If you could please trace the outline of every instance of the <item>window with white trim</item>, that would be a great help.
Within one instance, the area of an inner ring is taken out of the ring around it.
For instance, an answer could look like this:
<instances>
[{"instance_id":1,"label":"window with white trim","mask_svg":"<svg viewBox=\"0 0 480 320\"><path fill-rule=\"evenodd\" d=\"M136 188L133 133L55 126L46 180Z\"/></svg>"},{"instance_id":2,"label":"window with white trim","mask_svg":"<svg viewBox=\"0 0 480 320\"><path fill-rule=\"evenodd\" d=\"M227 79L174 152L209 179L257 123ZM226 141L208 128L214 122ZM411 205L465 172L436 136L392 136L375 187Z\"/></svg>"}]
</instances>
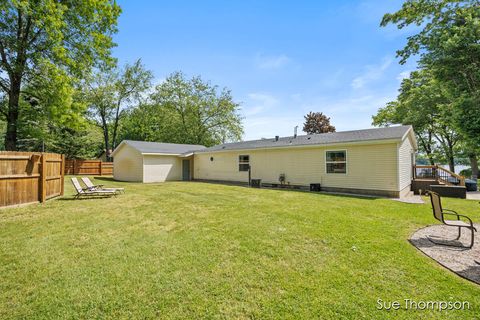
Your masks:
<instances>
[{"instance_id":1,"label":"window with white trim","mask_svg":"<svg viewBox=\"0 0 480 320\"><path fill-rule=\"evenodd\" d=\"M249 155L239 155L239 171L248 171L249 169Z\"/></svg>"},{"instance_id":2,"label":"window with white trim","mask_svg":"<svg viewBox=\"0 0 480 320\"><path fill-rule=\"evenodd\" d=\"M331 174L346 174L347 159L346 156L346 150L342 150L338 151L326 151L326 173Z\"/></svg>"}]
</instances>

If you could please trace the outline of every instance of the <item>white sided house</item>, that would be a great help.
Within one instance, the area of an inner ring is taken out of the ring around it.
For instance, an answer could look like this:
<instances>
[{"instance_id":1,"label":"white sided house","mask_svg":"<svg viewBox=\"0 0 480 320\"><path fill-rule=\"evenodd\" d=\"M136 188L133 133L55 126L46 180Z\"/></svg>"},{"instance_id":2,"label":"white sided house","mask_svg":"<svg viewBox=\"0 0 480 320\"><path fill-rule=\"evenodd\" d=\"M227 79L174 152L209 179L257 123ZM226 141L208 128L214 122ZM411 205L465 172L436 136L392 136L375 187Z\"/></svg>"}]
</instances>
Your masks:
<instances>
[{"instance_id":1,"label":"white sided house","mask_svg":"<svg viewBox=\"0 0 480 320\"><path fill-rule=\"evenodd\" d=\"M199 145L177 144L148 142L124 140L113 152L114 162L114 179L121 181L142 182L146 183L157 182L162 182L172 180L191 180L193 169L193 151L204 149L206 147Z\"/></svg>"},{"instance_id":2,"label":"white sided house","mask_svg":"<svg viewBox=\"0 0 480 320\"><path fill-rule=\"evenodd\" d=\"M391 197L400 197L410 192L417 145L412 126L396 126L392 127L319 134L287 137L222 144L208 148L201 146L176 145L159 143L124 141L114 152L114 177L119 180L130 181L156 182L168 180L199 180L248 183L250 179L261 179L262 185L308 188L312 185L320 184L321 190L328 191L377 195ZM183 152L159 152L167 146L181 146Z\"/></svg>"}]
</instances>

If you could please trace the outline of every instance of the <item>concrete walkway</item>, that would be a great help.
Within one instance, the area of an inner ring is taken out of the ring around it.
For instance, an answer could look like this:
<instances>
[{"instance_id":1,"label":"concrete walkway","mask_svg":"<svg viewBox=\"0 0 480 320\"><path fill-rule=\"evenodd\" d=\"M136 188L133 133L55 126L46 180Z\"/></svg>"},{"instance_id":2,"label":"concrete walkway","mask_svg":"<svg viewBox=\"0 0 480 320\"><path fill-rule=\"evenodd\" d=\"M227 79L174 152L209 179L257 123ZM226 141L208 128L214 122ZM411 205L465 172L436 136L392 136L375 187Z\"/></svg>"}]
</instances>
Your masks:
<instances>
[{"instance_id":1,"label":"concrete walkway","mask_svg":"<svg viewBox=\"0 0 480 320\"><path fill-rule=\"evenodd\" d=\"M480 201L480 191L470 191L472 192L467 192L466 199L471 200L476 200Z\"/></svg>"},{"instance_id":2,"label":"concrete walkway","mask_svg":"<svg viewBox=\"0 0 480 320\"><path fill-rule=\"evenodd\" d=\"M462 237L458 240L448 240L455 239L459 230L454 227L448 227L444 225L433 225L418 230L411 236L410 241L416 248L446 268L460 276L476 283L480 285L480 265L474 261L480 261L480 237L478 233L475 234L475 244L472 249L457 248L439 245L433 243L427 238L429 237L438 242L461 245L469 245L470 239L470 231L462 227ZM475 227L480 231L480 225L476 224Z\"/></svg>"},{"instance_id":3,"label":"concrete walkway","mask_svg":"<svg viewBox=\"0 0 480 320\"><path fill-rule=\"evenodd\" d=\"M423 204L425 203L422 197L418 195L412 195L410 196L409 196L401 198L395 198L391 200L402 202L404 203L417 204Z\"/></svg>"}]
</instances>

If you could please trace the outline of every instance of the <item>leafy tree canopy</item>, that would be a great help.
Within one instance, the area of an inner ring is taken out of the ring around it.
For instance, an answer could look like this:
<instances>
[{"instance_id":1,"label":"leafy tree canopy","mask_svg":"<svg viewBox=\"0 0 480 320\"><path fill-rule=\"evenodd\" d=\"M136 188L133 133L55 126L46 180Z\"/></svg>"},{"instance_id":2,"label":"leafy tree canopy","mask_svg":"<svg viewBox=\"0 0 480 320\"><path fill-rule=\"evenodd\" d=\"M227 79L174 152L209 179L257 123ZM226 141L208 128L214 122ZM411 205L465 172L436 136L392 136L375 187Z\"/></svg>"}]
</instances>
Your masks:
<instances>
[{"instance_id":1,"label":"leafy tree canopy","mask_svg":"<svg viewBox=\"0 0 480 320\"><path fill-rule=\"evenodd\" d=\"M181 72L174 72L165 81L157 86L150 98L150 102L142 105L137 109L131 111L122 130L122 138L131 139L191 144L199 144L210 146L228 141L239 141L243 132L242 119L239 113L239 104L234 101L229 89L220 89L216 86L204 81L199 76L187 80Z\"/></svg>"},{"instance_id":2,"label":"leafy tree canopy","mask_svg":"<svg viewBox=\"0 0 480 320\"><path fill-rule=\"evenodd\" d=\"M118 128L125 111L139 103L151 86L151 82L153 78L153 74L143 66L139 59L132 65L126 64L123 69L113 68L105 68L99 69L94 73L88 77L84 84L85 101L88 105L88 117L103 130L104 147L107 151L113 149L117 146L117 142Z\"/></svg>"},{"instance_id":3,"label":"leafy tree canopy","mask_svg":"<svg viewBox=\"0 0 480 320\"><path fill-rule=\"evenodd\" d=\"M332 132L336 131L335 127L330 124L330 118L325 115L321 112L309 112L305 117L304 115L305 122L302 130L308 134L315 134Z\"/></svg>"},{"instance_id":4,"label":"leafy tree canopy","mask_svg":"<svg viewBox=\"0 0 480 320\"><path fill-rule=\"evenodd\" d=\"M108 0L76 1L66 1L46 0L42 1L10 0L0 2L0 88L4 93L8 103L0 109L7 122L7 132L5 136L5 147L9 150L16 150L22 99L36 98L44 108L53 108L47 112L64 120L75 111L69 103L71 95L72 86L76 79L82 78L97 62L112 64L114 60L110 57L110 51L114 44L111 37L116 30L117 19L120 13L120 8L114 1ZM62 103L50 104L51 99L63 99ZM61 86L52 86L50 82L52 79Z\"/></svg>"},{"instance_id":5,"label":"leafy tree canopy","mask_svg":"<svg viewBox=\"0 0 480 320\"><path fill-rule=\"evenodd\" d=\"M395 24L400 29L413 24L421 27L420 32L409 37L406 46L397 52L402 64L413 55L420 55L419 63L422 68L430 70L443 85L452 87L448 90L456 96L454 107L455 118L451 122L456 124L458 130L467 138L480 145L480 97L480 0L461 1L457 0L411 0L405 2L399 11L384 16L381 25Z\"/></svg>"},{"instance_id":6,"label":"leafy tree canopy","mask_svg":"<svg viewBox=\"0 0 480 320\"><path fill-rule=\"evenodd\" d=\"M397 100L389 103L378 111L377 115L373 116L373 124L379 126L387 126L393 124L413 125L422 151L426 154L432 164L439 159L447 161L450 165L450 169L453 169L456 150L460 141L460 136L454 125L454 117L452 105L456 102L455 97L449 90L450 88L434 77L430 71L426 70L412 72L409 78L403 80ZM441 149L440 155L438 152L437 146Z\"/></svg>"}]
</instances>

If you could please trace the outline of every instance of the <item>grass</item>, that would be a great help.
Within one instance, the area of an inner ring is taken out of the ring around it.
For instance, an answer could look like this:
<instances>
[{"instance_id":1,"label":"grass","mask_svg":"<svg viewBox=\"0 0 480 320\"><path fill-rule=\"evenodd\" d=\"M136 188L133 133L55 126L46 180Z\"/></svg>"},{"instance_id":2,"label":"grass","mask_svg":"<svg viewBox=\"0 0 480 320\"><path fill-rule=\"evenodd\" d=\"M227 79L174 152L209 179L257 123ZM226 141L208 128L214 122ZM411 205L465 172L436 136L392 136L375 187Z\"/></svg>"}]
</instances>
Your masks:
<instances>
[{"instance_id":1,"label":"grass","mask_svg":"<svg viewBox=\"0 0 480 320\"><path fill-rule=\"evenodd\" d=\"M106 181L107 185L126 186L126 194L113 199L71 200L72 190L67 182L66 197L39 205L0 210L0 319L135 318L228 318L295 319L319 318L350 319L354 318L377 319L396 318L468 319L477 317L480 304L480 287L456 276L416 250L406 239L418 228L434 222L428 205L403 204L389 200L338 196L289 191L259 189L190 182L177 182L147 185ZM378 298L388 301L410 299L431 301L442 300L470 301L471 309L463 311L380 311L376 309ZM469 214L477 223L480 219L479 202L463 200L445 199L445 206Z\"/></svg>"}]
</instances>

